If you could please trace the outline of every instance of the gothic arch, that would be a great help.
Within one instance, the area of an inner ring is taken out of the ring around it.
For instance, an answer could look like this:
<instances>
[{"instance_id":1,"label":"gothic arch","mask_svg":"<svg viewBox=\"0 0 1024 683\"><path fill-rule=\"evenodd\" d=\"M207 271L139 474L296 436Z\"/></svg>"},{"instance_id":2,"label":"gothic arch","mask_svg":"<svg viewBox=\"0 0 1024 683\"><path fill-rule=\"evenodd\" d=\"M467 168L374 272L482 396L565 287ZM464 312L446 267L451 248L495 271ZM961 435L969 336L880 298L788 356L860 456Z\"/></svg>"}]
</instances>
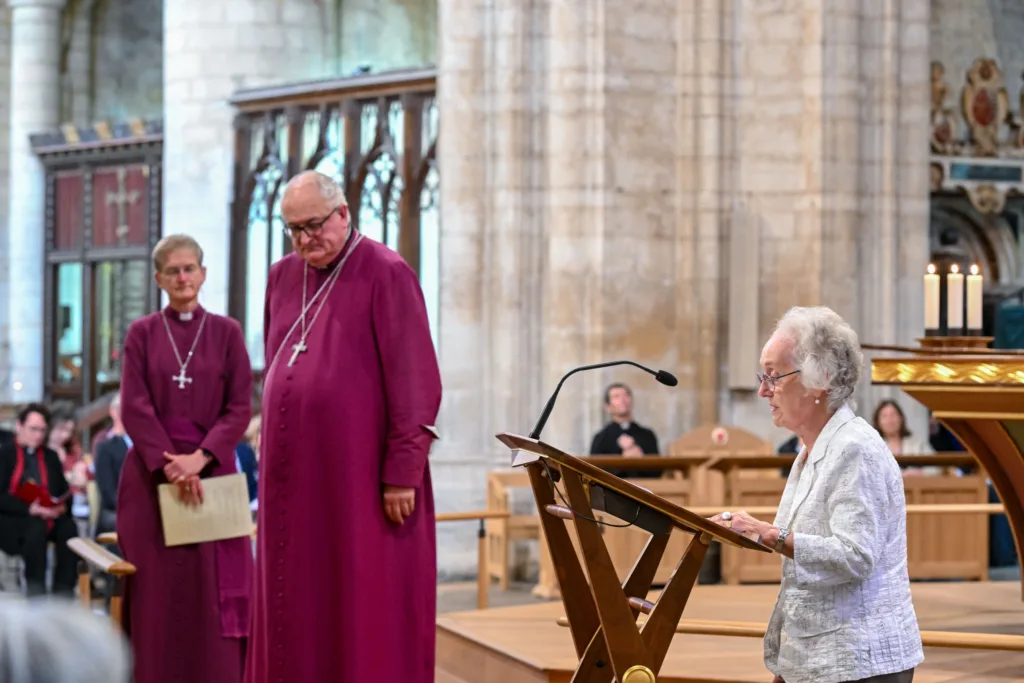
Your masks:
<instances>
[{"instance_id":1,"label":"gothic arch","mask_svg":"<svg viewBox=\"0 0 1024 683\"><path fill-rule=\"evenodd\" d=\"M1019 281L1022 271L1021 256L1017 238L1013 229L1005 217L983 215L974 208L967 198L933 198L930 215L930 254L933 261L940 265L956 262L965 268L974 263L978 264L987 280L996 284L1007 284Z\"/></svg>"}]
</instances>

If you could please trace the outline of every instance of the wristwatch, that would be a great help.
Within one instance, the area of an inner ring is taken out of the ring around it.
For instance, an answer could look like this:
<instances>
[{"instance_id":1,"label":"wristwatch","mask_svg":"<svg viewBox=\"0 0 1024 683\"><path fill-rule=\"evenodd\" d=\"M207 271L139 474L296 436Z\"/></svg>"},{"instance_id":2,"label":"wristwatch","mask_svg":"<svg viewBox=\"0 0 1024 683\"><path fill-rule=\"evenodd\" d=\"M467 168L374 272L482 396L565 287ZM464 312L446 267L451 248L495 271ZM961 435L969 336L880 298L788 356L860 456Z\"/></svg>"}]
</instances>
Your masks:
<instances>
[{"instance_id":1,"label":"wristwatch","mask_svg":"<svg viewBox=\"0 0 1024 683\"><path fill-rule=\"evenodd\" d=\"M788 529L780 527L779 535L776 542L774 546L774 552L781 552L784 545L786 539L790 533Z\"/></svg>"}]
</instances>

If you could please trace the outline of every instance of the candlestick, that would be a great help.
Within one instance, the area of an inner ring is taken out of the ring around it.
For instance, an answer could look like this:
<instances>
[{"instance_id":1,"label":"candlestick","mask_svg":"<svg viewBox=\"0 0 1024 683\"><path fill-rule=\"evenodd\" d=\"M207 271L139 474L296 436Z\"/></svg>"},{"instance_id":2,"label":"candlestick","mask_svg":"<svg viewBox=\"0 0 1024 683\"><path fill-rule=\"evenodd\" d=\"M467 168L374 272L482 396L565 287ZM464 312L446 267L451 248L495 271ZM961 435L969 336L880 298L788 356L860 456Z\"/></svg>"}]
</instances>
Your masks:
<instances>
[{"instance_id":1,"label":"candlestick","mask_svg":"<svg viewBox=\"0 0 1024 683\"><path fill-rule=\"evenodd\" d=\"M964 321L964 275L960 273L958 265L953 264L947 277L947 334L954 336L962 334Z\"/></svg>"},{"instance_id":2,"label":"candlestick","mask_svg":"<svg viewBox=\"0 0 1024 683\"><path fill-rule=\"evenodd\" d=\"M966 278L967 329L974 334L983 330L983 276L981 276L979 267L975 264L971 266L970 274Z\"/></svg>"},{"instance_id":3,"label":"candlestick","mask_svg":"<svg viewBox=\"0 0 1024 683\"><path fill-rule=\"evenodd\" d=\"M924 325L927 336L936 335L940 327L940 277L936 272L936 268L934 264L929 264L927 268L927 272L924 276L925 316Z\"/></svg>"}]
</instances>

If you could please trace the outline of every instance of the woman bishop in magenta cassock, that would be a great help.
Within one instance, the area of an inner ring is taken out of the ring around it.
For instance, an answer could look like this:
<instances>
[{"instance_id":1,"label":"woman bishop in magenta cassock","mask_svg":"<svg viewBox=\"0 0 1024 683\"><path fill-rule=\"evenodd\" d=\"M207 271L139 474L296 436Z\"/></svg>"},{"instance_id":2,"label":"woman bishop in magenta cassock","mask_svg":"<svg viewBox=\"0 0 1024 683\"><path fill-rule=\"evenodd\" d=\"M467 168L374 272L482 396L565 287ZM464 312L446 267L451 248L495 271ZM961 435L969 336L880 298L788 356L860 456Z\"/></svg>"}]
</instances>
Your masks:
<instances>
[{"instance_id":1,"label":"woman bishop in magenta cassock","mask_svg":"<svg viewBox=\"0 0 1024 683\"><path fill-rule=\"evenodd\" d=\"M153 251L156 283L170 298L167 308L133 322L125 338L121 390L122 418L133 445L124 463L118 491L117 528L121 552L138 570L126 585L125 627L131 642L134 661L133 683L239 683L242 679L248 630L253 567L251 541L245 538L171 547L165 547L156 490L159 484L173 482L186 502L197 503L201 500L203 478L236 473L235 448L241 441L251 415L252 372L241 328L235 320L206 312L197 301L205 276L200 246L191 237L176 235L164 238Z\"/></svg>"}]
</instances>

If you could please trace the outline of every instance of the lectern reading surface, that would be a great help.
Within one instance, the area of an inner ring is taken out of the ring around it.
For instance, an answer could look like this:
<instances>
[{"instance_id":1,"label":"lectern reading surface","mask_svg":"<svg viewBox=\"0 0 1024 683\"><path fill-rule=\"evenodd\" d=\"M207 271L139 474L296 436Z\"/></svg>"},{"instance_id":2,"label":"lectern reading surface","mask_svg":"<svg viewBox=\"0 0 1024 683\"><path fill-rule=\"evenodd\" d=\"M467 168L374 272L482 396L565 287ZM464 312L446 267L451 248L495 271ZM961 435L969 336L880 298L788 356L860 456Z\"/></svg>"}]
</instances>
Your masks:
<instances>
[{"instance_id":1,"label":"lectern reading surface","mask_svg":"<svg viewBox=\"0 0 1024 683\"><path fill-rule=\"evenodd\" d=\"M496 437L512 451L512 466L526 466L556 574L579 662L572 683L655 683L711 539L748 549L771 553L763 544L705 519L646 490L538 440L503 432ZM604 511L624 522L613 526L638 526L652 535L625 582L620 584L594 511ZM695 535L655 604L646 600L673 527ZM575 550L563 520L574 522L584 565ZM636 621L640 612L650 615L641 630ZM561 479L564 494L555 487Z\"/></svg>"}]
</instances>

